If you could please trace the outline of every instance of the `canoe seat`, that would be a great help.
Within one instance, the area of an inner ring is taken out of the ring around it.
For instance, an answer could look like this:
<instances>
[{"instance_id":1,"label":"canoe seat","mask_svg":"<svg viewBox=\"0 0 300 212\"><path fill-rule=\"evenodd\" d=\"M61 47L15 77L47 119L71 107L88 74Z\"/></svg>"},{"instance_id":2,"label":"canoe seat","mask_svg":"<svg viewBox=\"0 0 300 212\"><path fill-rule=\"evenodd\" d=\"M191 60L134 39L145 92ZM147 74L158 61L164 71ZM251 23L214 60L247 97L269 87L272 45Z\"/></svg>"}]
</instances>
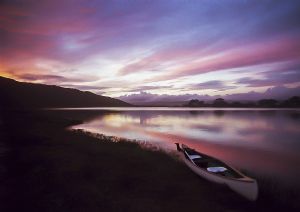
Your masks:
<instances>
[{"instance_id":1,"label":"canoe seat","mask_svg":"<svg viewBox=\"0 0 300 212\"><path fill-rule=\"evenodd\" d=\"M209 167L206 169L210 172L216 173L221 172L223 172L227 170L227 168L223 167Z\"/></svg>"},{"instance_id":2,"label":"canoe seat","mask_svg":"<svg viewBox=\"0 0 300 212\"><path fill-rule=\"evenodd\" d=\"M189 155L190 159L192 160L197 159L202 157L199 155Z\"/></svg>"}]
</instances>

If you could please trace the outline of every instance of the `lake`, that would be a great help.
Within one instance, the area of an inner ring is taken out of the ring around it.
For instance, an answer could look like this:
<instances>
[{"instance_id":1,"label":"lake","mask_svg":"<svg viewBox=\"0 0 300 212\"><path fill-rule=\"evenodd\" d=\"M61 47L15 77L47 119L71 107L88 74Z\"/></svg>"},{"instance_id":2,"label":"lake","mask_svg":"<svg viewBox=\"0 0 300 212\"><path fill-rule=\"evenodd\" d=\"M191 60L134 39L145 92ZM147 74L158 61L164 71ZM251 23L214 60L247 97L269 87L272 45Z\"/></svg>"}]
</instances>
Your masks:
<instances>
[{"instance_id":1,"label":"lake","mask_svg":"<svg viewBox=\"0 0 300 212\"><path fill-rule=\"evenodd\" d=\"M81 110L95 110L100 112L82 124L71 127L74 129L83 129L91 132L145 141L158 146L167 150L175 150L175 142L183 143L199 151L216 157L241 170L254 175L267 178L288 186L299 187L300 171L300 110L294 109L243 109L189 108L84 108L80 109L69 109L76 110L79 114Z\"/></svg>"}]
</instances>

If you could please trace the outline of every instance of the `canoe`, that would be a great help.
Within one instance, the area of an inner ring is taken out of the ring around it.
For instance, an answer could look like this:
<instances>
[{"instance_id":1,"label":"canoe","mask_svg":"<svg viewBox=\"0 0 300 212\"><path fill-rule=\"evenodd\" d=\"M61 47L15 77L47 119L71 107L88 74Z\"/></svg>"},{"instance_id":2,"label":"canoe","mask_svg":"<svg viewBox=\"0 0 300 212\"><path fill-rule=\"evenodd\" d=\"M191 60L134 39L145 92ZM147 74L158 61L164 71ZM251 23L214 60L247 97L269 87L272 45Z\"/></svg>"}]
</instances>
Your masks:
<instances>
[{"instance_id":1,"label":"canoe","mask_svg":"<svg viewBox=\"0 0 300 212\"><path fill-rule=\"evenodd\" d=\"M182 159L189 168L198 175L212 182L220 184L225 184L231 189L247 199L251 201L256 201L258 194L258 186L256 180L246 176L237 170L221 161L215 158L199 152L183 144L176 143L177 149Z\"/></svg>"}]
</instances>

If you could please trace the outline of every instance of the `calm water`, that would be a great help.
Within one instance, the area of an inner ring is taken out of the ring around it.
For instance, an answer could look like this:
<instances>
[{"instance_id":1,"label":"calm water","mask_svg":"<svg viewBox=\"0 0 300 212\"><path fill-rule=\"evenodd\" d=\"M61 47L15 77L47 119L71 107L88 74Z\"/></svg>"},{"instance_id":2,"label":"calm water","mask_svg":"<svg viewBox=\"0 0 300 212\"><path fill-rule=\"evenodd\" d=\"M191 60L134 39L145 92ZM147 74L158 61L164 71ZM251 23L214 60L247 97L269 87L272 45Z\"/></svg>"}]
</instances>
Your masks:
<instances>
[{"instance_id":1,"label":"calm water","mask_svg":"<svg viewBox=\"0 0 300 212\"><path fill-rule=\"evenodd\" d=\"M197 109L177 108L98 108L100 114L83 124L75 126L73 128L87 130L93 132L122 137L147 141L166 149L175 149L174 142L184 143L202 152L216 157L223 160L237 168L264 177L273 179L287 185L295 186L300 186L300 110L289 110L229 109L223 110L209 109L201 110Z\"/></svg>"}]
</instances>

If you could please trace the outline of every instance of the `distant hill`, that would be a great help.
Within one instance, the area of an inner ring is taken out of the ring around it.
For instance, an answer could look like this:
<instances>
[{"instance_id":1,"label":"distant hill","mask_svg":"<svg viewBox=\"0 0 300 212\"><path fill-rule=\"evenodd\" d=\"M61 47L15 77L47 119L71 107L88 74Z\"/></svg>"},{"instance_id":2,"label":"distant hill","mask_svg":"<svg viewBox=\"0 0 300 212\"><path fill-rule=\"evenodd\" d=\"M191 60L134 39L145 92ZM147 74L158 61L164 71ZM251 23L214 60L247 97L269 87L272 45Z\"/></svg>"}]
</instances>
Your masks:
<instances>
[{"instance_id":1,"label":"distant hill","mask_svg":"<svg viewBox=\"0 0 300 212\"><path fill-rule=\"evenodd\" d=\"M101 96L90 92L84 92L76 89L64 88L59 86L39 84L19 82L8 78L0 77L0 106L6 108L37 108L60 107L117 107L132 106L124 101L108 97Z\"/></svg>"},{"instance_id":2,"label":"distant hill","mask_svg":"<svg viewBox=\"0 0 300 212\"><path fill-rule=\"evenodd\" d=\"M135 105L144 106L178 106L188 104L189 100L196 99L203 101L211 103L218 98L223 98L227 101L232 102L236 101L245 102L253 102L257 101L261 99L270 99L285 100L293 96L300 96L300 86L293 88L289 88L282 86L278 86L276 87L270 88L265 91L261 93L252 91L251 92L243 93L230 94L222 96L218 95L212 95L186 94L175 95L163 94L154 94L146 92L141 92L136 94L124 95L117 98Z\"/></svg>"}]
</instances>

